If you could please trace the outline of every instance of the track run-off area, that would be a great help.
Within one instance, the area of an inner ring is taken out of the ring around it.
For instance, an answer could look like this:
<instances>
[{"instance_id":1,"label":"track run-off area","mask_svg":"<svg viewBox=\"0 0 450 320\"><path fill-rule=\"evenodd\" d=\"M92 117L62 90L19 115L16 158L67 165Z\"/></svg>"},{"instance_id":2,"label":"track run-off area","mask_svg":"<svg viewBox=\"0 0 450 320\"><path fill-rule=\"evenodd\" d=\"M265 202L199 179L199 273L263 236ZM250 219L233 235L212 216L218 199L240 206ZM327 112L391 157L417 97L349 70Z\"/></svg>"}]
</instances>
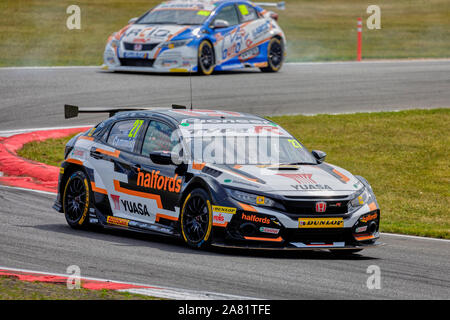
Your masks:
<instances>
[{"instance_id":1,"label":"track run-off area","mask_svg":"<svg viewBox=\"0 0 450 320\"><path fill-rule=\"evenodd\" d=\"M51 207L55 198L54 194L22 190L0 185L0 266L63 274L69 265L78 265L83 276L199 291L258 298L281 299L448 299L450 295L450 241L397 235L383 234L381 240L386 246L366 250L349 258L336 257L324 252L253 252L241 250L216 250L200 251L189 249L180 241L160 236L137 235L133 233L95 229L84 231L72 230L66 223L63 215L56 212ZM256 70L220 73L209 77L192 76L193 107L251 112L261 115L364 112L418 108L450 108L450 60L420 60L416 61L392 61L286 64L279 74L263 74ZM103 119L105 115L83 116L73 120L64 120L63 107L65 103L87 107L102 106L129 106L168 107L173 103L190 105L189 76L101 72L99 67L77 67L31 68L0 68L0 135L8 136L29 128L42 128L83 126ZM378 266L381 273L381 289L368 289L369 266Z\"/></svg>"}]
</instances>

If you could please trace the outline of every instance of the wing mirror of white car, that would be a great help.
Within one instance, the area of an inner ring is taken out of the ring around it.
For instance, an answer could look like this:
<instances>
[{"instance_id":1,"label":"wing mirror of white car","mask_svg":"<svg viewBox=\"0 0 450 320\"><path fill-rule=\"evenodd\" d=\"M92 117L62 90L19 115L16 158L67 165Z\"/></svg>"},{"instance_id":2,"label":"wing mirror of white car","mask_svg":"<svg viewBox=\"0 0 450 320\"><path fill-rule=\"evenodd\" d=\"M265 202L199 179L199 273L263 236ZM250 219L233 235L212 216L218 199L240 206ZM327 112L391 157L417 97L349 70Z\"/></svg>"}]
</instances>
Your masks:
<instances>
[{"instance_id":1,"label":"wing mirror of white car","mask_svg":"<svg viewBox=\"0 0 450 320\"><path fill-rule=\"evenodd\" d=\"M134 24L138 19L138 17L133 17L135 18L131 18L128 22L128 24Z\"/></svg>"},{"instance_id":2,"label":"wing mirror of white car","mask_svg":"<svg viewBox=\"0 0 450 320\"><path fill-rule=\"evenodd\" d=\"M325 152L318 150L314 150L311 152L314 157L316 158L319 163L322 163L325 159L327 155Z\"/></svg>"},{"instance_id":3,"label":"wing mirror of white car","mask_svg":"<svg viewBox=\"0 0 450 320\"><path fill-rule=\"evenodd\" d=\"M221 19L217 19L215 20L214 21L212 27L214 29L225 28L229 27L229 23L226 21Z\"/></svg>"}]
</instances>

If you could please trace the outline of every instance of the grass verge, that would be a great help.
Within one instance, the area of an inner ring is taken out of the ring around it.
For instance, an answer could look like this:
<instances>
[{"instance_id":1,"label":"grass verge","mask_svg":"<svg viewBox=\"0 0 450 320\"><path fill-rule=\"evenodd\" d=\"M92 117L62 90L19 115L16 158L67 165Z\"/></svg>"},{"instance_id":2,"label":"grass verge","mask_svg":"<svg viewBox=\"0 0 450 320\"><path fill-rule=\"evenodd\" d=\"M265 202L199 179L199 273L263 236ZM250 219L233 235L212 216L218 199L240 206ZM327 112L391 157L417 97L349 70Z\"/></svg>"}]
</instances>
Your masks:
<instances>
[{"instance_id":1,"label":"grass verge","mask_svg":"<svg viewBox=\"0 0 450 320\"><path fill-rule=\"evenodd\" d=\"M371 183L382 211L381 231L450 239L450 163L448 159L450 152L450 109L437 109L433 110L413 110L396 112L363 113L338 115L294 116L283 116L271 118L289 131L310 149L319 149L328 152L327 162L340 166L355 174L363 176ZM23 157L51 164L59 164L63 159L64 144L69 138L26 144L19 154Z\"/></svg>"},{"instance_id":2,"label":"grass verge","mask_svg":"<svg viewBox=\"0 0 450 320\"><path fill-rule=\"evenodd\" d=\"M286 34L288 41L288 61L356 60L356 23L358 16L363 18L363 59L424 58L449 57L450 47L450 14L448 0L379 0L375 3L381 8L381 30L368 30L365 21L369 16L366 12L369 3L358 0L287 0L287 10L278 12L280 16L279 22ZM1 0L0 5L0 66L96 65L101 65L104 47L108 36L125 26L130 18L139 16L161 1L157 0L80 0L75 3L81 8L81 30L68 30L65 23L69 16L66 12L67 7L74 4L72 0Z\"/></svg>"},{"instance_id":3,"label":"grass verge","mask_svg":"<svg viewBox=\"0 0 450 320\"><path fill-rule=\"evenodd\" d=\"M112 290L99 290L77 289L70 290L63 284L46 283L21 281L13 277L8 277L0 276L0 300L153 300L158 299L153 297L114 291Z\"/></svg>"}]
</instances>

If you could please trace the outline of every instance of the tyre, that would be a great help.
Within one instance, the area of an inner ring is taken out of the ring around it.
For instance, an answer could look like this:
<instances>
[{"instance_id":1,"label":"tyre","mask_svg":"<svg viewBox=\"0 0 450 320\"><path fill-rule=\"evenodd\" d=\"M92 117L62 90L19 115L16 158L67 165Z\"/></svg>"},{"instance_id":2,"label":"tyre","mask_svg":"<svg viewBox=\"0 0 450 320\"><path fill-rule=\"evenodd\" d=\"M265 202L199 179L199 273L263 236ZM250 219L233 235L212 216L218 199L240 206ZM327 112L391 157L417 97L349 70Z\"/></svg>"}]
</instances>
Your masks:
<instances>
[{"instance_id":1,"label":"tyre","mask_svg":"<svg viewBox=\"0 0 450 320\"><path fill-rule=\"evenodd\" d=\"M180 222L181 232L183 238L187 245L193 248L204 248L208 246L212 237L212 219L213 221L211 204L209 195L205 190L197 188L190 192L184 201L181 212Z\"/></svg>"},{"instance_id":2,"label":"tyre","mask_svg":"<svg viewBox=\"0 0 450 320\"><path fill-rule=\"evenodd\" d=\"M282 43L280 39L276 38L272 38L269 43L268 46L268 50L267 48L268 55L267 60L268 66L263 68L260 68L261 71L266 72L276 72L280 70L283 64L284 60L284 48Z\"/></svg>"},{"instance_id":3,"label":"tyre","mask_svg":"<svg viewBox=\"0 0 450 320\"><path fill-rule=\"evenodd\" d=\"M70 176L65 185L62 202L63 204L63 210L66 220L70 227L77 229L85 228L88 224L88 213L89 215L90 202L92 198L89 181L86 175L83 171L77 171Z\"/></svg>"},{"instance_id":4,"label":"tyre","mask_svg":"<svg viewBox=\"0 0 450 320\"><path fill-rule=\"evenodd\" d=\"M205 75L209 75L213 72L215 65L215 61L214 50L210 42L205 40L200 43L198 51L198 73Z\"/></svg>"}]
</instances>

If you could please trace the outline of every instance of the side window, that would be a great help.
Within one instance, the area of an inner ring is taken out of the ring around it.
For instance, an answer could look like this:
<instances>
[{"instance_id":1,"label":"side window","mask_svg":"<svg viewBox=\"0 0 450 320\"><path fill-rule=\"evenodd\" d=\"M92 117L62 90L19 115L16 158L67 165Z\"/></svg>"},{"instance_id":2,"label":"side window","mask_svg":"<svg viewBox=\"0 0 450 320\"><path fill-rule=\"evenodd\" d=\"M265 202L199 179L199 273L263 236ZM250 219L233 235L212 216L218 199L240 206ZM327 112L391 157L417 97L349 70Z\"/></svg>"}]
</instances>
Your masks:
<instances>
[{"instance_id":1,"label":"side window","mask_svg":"<svg viewBox=\"0 0 450 320\"><path fill-rule=\"evenodd\" d=\"M144 120L138 119L120 121L114 124L111 129L107 142L109 144L116 148L131 152L133 152L136 141L137 141L138 133L143 126Z\"/></svg>"},{"instance_id":2,"label":"side window","mask_svg":"<svg viewBox=\"0 0 450 320\"><path fill-rule=\"evenodd\" d=\"M240 18L242 23L250 21L255 20L259 17L258 16L255 9L252 7L245 4L238 4L238 9Z\"/></svg>"},{"instance_id":3,"label":"side window","mask_svg":"<svg viewBox=\"0 0 450 320\"><path fill-rule=\"evenodd\" d=\"M144 139L142 150L142 155L148 156L152 152L156 152L165 151L170 152L178 142L178 138L174 135L172 135L173 129L169 126L162 122L152 120L149 125Z\"/></svg>"},{"instance_id":4,"label":"side window","mask_svg":"<svg viewBox=\"0 0 450 320\"><path fill-rule=\"evenodd\" d=\"M223 7L216 16L214 20L220 19L228 22L230 27L231 26L239 24L239 19L234 5L229 5L224 7Z\"/></svg>"}]
</instances>

